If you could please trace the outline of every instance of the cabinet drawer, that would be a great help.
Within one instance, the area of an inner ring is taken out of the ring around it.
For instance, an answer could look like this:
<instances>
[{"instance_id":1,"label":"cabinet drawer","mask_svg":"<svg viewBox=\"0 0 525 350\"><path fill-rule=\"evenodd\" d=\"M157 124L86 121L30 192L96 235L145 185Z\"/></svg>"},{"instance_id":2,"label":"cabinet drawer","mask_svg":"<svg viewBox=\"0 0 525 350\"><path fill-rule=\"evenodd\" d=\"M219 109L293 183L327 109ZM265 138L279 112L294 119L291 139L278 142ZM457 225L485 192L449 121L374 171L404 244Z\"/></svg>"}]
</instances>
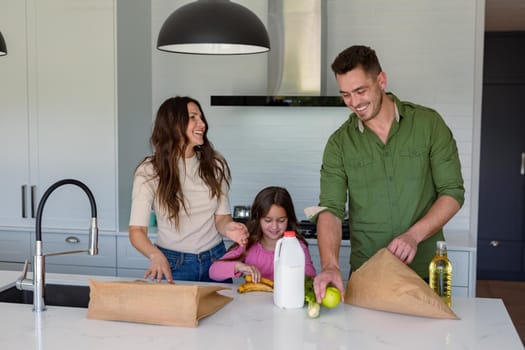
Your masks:
<instances>
[{"instance_id":1,"label":"cabinet drawer","mask_svg":"<svg viewBox=\"0 0 525 350\"><path fill-rule=\"evenodd\" d=\"M98 240L98 245L99 251L97 256L91 256L86 253L80 253L63 255L46 257L46 266L50 264L75 265L80 266L109 267L116 268L116 243L115 236L111 236L99 235ZM45 233L43 233L42 238L43 254L49 253L88 249L89 243L89 234ZM32 251L34 251L34 240L32 243Z\"/></svg>"},{"instance_id":2,"label":"cabinet drawer","mask_svg":"<svg viewBox=\"0 0 525 350\"><path fill-rule=\"evenodd\" d=\"M453 286L464 287L468 287L469 279L469 252L465 251L453 251L449 250L447 254L452 264L453 271L452 284Z\"/></svg>"},{"instance_id":3,"label":"cabinet drawer","mask_svg":"<svg viewBox=\"0 0 525 350\"><path fill-rule=\"evenodd\" d=\"M0 261L7 262L23 262L27 259L31 260L32 255L30 239L35 237L31 236L29 232L11 231L0 231Z\"/></svg>"},{"instance_id":4,"label":"cabinet drawer","mask_svg":"<svg viewBox=\"0 0 525 350\"><path fill-rule=\"evenodd\" d=\"M342 277L343 281L348 281L348 276L350 272L350 263L349 265L350 257L350 248L347 246L341 246L339 253L339 263ZM313 243L309 243L309 251L317 274L319 274L321 271L320 253L319 252L318 245Z\"/></svg>"},{"instance_id":5,"label":"cabinet drawer","mask_svg":"<svg viewBox=\"0 0 525 350\"><path fill-rule=\"evenodd\" d=\"M136 249L132 245L127 236L118 236L117 239L117 266L120 270L121 268L132 269L143 269L142 276L150 264L149 260Z\"/></svg>"},{"instance_id":6,"label":"cabinet drawer","mask_svg":"<svg viewBox=\"0 0 525 350\"><path fill-rule=\"evenodd\" d=\"M144 275L146 271L146 268L140 269L139 269L119 268L117 270L117 276L120 277L143 279Z\"/></svg>"},{"instance_id":7,"label":"cabinet drawer","mask_svg":"<svg viewBox=\"0 0 525 350\"><path fill-rule=\"evenodd\" d=\"M0 261L0 270L15 271L19 271L20 273L23 271L24 267L24 263L18 262L4 262Z\"/></svg>"},{"instance_id":8,"label":"cabinet drawer","mask_svg":"<svg viewBox=\"0 0 525 350\"><path fill-rule=\"evenodd\" d=\"M455 297L468 297L469 295L468 291L469 291L468 287L459 287L453 286L452 289L452 296Z\"/></svg>"},{"instance_id":9,"label":"cabinet drawer","mask_svg":"<svg viewBox=\"0 0 525 350\"><path fill-rule=\"evenodd\" d=\"M116 276L116 267L106 267L84 266L63 265L59 264L46 264L46 273L53 273L81 275L100 276Z\"/></svg>"}]
</instances>

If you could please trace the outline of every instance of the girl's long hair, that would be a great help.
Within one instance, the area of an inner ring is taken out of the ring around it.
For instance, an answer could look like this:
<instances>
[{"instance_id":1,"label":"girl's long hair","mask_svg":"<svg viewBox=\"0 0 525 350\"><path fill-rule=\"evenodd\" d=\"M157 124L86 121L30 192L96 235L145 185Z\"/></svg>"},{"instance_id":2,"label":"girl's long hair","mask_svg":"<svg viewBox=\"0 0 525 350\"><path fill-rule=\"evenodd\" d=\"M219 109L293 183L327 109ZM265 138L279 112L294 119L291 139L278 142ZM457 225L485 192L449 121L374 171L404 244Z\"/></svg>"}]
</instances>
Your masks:
<instances>
[{"instance_id":1,"label":"girl's long hair","mask_svg":"<svg viewBox=\"0 0 525 350\"><path fill-rule=\"evenodd\" d=\"M145 158L142 162L151 162L157 179L159 183L157 189L156 196L160 209L164 211L170 220L178 227L179 219L179 214L181 210L187 211L181 185L181 177L178 164L180 159L184 159L185 152L189 142L186 133L187 126L189 122L188 105L191 101L197 105L202 115L202 120L206 126L203 137L204 143L194 148L199 164L199 175L210 190L210 196L219 198L222 194L221 187L223 182L226 182L229 188L231 177L230 170L225 158L216 151L207 137L208 124L199 102L193 98L176 96L168 99L162 103L158 110L150 141L153 151L153 155Z\"/></svg>"},{"instance_id":2,"label":"girl's long hair","mask_svg":"<svg viewBox=\"0 0 525 350\"><path fill-rule=\"evenodd\" d=\"M272 205L276 205L285 209L288 221L286 231L296 231L296 237L300 240L307 246L307 242L301 234L297 232L298 226L298 222L291 196L285 188L276 186L271 186L263 189L257 194L252 204L249 218L246 224L249 234L248 242L244 251L240 256L223 260L237 260L244 261L245 258L251 247L256 243L261 241L263 234L260 223L261 219L265 217L270 210ZM239 245L235 243L228 249L230 250L234 249Z\"/></svg>"}]
</instances>

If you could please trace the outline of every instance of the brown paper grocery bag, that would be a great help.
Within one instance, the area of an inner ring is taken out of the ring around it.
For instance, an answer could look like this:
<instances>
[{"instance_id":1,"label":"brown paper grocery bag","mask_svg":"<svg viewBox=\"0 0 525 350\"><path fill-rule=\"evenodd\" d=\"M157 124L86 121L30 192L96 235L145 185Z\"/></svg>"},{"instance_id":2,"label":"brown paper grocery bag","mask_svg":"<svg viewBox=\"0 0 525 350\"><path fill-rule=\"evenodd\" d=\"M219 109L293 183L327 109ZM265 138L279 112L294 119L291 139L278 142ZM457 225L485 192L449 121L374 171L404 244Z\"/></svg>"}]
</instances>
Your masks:
<instances>
[{"instance_id":1,"label":"brown paper grocery bag","mask_svg":"<svg viewBox=\"0 0 525 350\"><path fill-rule=\"evenodd\" d=\"M93 319L125 321L176 326L197 327L199 320L215 312L231 301L233 298L222 295L216 292L227 288L218 286L192 285L157 283L150 283L143 281L113 281L109 282L95 281L90 281L90 298L87 317Z\"/></svg>"},{"instance_id":2,"label":"brown paper grocery bag","mask_svg":"<svg viewBox=\"0 0 525 350\"><path fill-rule=\"evenodd\" d=\"M358 269L352 273L351 277L347 284L345 295L345 303L366 308L405 314L434 318L459 319L455 314L429 286L426 282L422 279L411 269L384 247L373 256Z\"/></svg>"}]
</instances>

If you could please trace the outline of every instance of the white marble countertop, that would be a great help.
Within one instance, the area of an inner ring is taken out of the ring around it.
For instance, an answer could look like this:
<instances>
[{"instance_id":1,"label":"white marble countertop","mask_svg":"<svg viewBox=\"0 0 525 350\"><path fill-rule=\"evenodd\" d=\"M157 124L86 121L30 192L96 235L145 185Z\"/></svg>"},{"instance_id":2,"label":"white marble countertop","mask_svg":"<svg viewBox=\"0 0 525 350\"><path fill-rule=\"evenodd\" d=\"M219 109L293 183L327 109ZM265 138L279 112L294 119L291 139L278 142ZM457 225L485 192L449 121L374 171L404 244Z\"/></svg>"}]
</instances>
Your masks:
<instances>
[{"instance_id":1,"label":"white marble countertop","mask_svg":"<svg viewBox=\"0 0 525 350\"><path fill-rule=\"evenodd\" d=\"M87 309L48 306L48 310L40 313L32 312L32 305L0 303L0 343L3 349L17 349L57 350L66 349L127 349L249 349L253 350L284 349L290 350L299 349L482 349L523 349L523 345L501 300L497 299L465 298L453 298L452 307L461 320L439 320L375 311L343 304L334 309L323 309L318 319L307 319L306 309L282 310L274 306L271 293L257 293L239 294L232 288L223 292L234 297L233 301L214 314L202 319L196 328L160 326L122 322L92 320L86 318ZM69 279L83 285L90 276L74 276L49 274L46 280L58 282ZM19 274L0 270L0 290L8 284L12 284Z\"/></svg>"}]
</instances>

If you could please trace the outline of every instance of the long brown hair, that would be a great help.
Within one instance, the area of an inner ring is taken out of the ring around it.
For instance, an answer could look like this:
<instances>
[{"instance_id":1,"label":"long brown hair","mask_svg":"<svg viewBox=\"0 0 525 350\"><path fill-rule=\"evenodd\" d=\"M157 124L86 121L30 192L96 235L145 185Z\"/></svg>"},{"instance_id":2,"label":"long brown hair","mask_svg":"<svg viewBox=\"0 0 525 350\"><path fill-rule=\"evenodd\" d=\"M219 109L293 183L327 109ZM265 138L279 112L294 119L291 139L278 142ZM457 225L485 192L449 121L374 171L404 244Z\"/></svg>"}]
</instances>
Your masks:
<instances>
[{"instance_id":1,"label":"long brown hair","mask_svg":"<svg viewBox=\"0 0 525 350\"><path fill-rule=\"evenodd\" d=\"M286 231L296 231L296 237L306 245L309 245L302 235L297 232L298 222L291 196L285 188L276 186L271 186L263 189L257 194L252 204L249 218L246 224L249 234L248 242L244 251L240 256L225 260L243 260L252 246L256 243L261 241L263 234L260 223L261 219L267 215L273 205L280 206L285 210L288 219ZM235 243L228 249L230 250L234 249L239 245Z\"/></svg>"},{"instance_id":2,"label":"long brown hair","mask_svg":"<svg viewBox=\"0 0 525 350\"><path fill-rule=\"evenodd\" d=\"M187 212L182 190L178 164L179 160L184 158L185 152L189 142L186 133L187 126L189 122L188 104L192 102L197 105L202 115L202 120L206 126L203 137L203 144L193 148L199 161L199 175L209 188L211 197L219 198L222 194L221 186L224 181L230 186L231 175L229 167L224 157L215 150L212 143L207 139L208 124L199 102L193 98L176 96L168 99L162 103L158 110L150 141L154 154L145 158L142 162L151 162L159 182L156 194L157 199L161 209L166 211L168 218L178 226L179 220L179 213L182 208Z\"/></svg>"}]
</instances>

